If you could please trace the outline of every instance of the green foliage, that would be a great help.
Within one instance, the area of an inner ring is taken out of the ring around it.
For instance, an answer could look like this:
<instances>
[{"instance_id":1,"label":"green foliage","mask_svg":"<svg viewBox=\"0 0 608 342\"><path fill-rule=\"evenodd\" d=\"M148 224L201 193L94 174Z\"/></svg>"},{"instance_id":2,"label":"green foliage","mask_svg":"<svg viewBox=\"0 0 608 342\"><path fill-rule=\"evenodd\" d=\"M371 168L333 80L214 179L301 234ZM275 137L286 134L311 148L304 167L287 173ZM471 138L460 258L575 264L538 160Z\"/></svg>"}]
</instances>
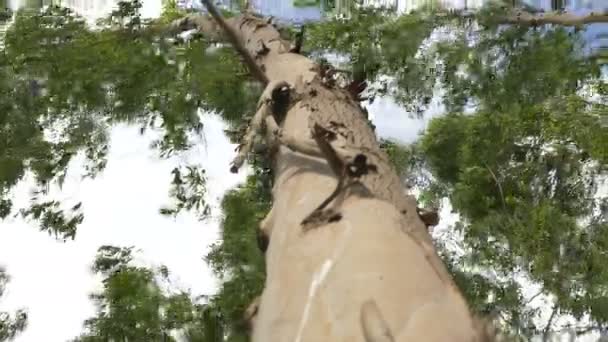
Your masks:
<instances>
[{"instance_id":1,"label":"green foliage","mask_svg":"<svg viewBox=\"0 0 608 342\"><path fill-rule=\"evenodd\" d=\"M169 24L175 20L182 18L186 15L186 11L177 6L177 0L168 0L163 2L163 9L160 17L158 20L159 23L165 24Z\"/></svg>"},{"instance_id":2,"label":"green foliage","mask_svg":"<svg viewBox=\"0 0 608 342\"><path fill-rule=\"evenodd\" d=\"M197 212L201 220L207 217L210 213L210 206L205 200L207 180L205 174L205 170L200 167L194 166L188 166L183 170L179 168L174 168L172 172L173 176L172 185L170 192L170 196L175 200L176 204L172 206L161 208L160 211L161 215L175 216L184 210ZM186 171L185 175L182 174Z\"/></svg>"},{"instance_id":3,"label":"green foliage","mask_svg":"<svg viewBox=\"0 0 608 342\"><path fill-rule=\"evenodd\" d=\"M60 203L56 201L48 201L46 202L32 204L32 206L26 210L22 210L21 213L24 218L32 218L40 222L40 229L49 233L59 235L66 239L70 238L74 240L77 227L84 220L84 215L80 212L78 212L81 206L81 202L71 208L72 216L66 215L65 211L60 209Z\"/></svg>"},{"instance_id":4,"label":"green foliage","mask_svg":"<svg viewBox=\"0 0 608 342\"><path fill-rule=\"evenodd\" d=\"M396 169L397 173L402 177L406 175L408 163L411 161L412 157L410 152L407 146L402 145L397 142L390 140L380 140L380 147L386 152L390 160Z\"/></svg>"},{"instance_id":5,"label":"green foliage","mask_svg":"<svg viewBox=\"0 0 608 342\"><path fill-rule=\"evenodd\" d=\"M94 30L88 28L83 20L67 9L54 6L41 13L20 11L14 24L7 33L0 71L0 142L0 193L3 197L0 203L0 214L4 217L14 211L8 191L28 173L32 173L39 184L31 207L19 210L23 216L39 221L42 229L63 238L74 238L77 225L83 220L79 204L66 211L59 202L45 198L49 184L61 184L70 161L76 154L83 153L88 161L88 176L93 177L105 168L108 146L108 129L121 122L140 125L142 133L148 129L160 130L164 136L153 145L165 158L189 148L192 135L200 134L202 126L198 112L202 110L218 112L229 124L238 125L246 111L252 109L261 90L248 84L248 76L231 48L216 45L199 36L186 41L168 36L158 28L186 14L170 3L159 21L147 22L139 16L140 1L120 2L118 8ZM249 187L245 190L248 201L240 204L226 200L225 205L233 207L232 212L241 215L224 222L225 246L214 248L214 264L228 281L224 291L214 298L211 305L195 304L187 294L169 295L161 290L161 279L166 270L155 271L132 265L132 248L101 247L92 269L104 278L103 291L92 296L98 307L98 314L85 322L85 331L78 341L105 341L109 340L162 341L173 340L169 333L178 329L191 341L219 341L224 335L224 329L230 329L229 339L242 341L246 335L238 320L247 301L261 290L263 279L263 260L255 245L254 228L260 214L268 208L268 200L248 214L239 207L259 201L259 190ZM183 210L196 210L202 219L208 215L205 171L196 165L174 169L171 192L172 203L160 211L166 215L176 215ZM249 221L250 239L245 240L239 234ZM246 271L240 264L248 259L256 268ZM228 257L249 250L238 259ZM223 323L225 314L231 317L231 323Z\"/></svg>"},{"instance_id":6,"label":"green foliage","mask_svg":"<svg viewBox=\"0 0 608 342\"><path fill-rule=\"evenodd\" d=\"M541 29L508 27L488 24L485 30L473 32L466 21L449 16L431 20L422 12L399 18L369 16L346 22L336 20L316 26L311 46L351 55L373 55L377 73L394 77L392 95L409 110L420 110L430 101L436 80L442 83L448 114L432 121L421 143L403 148L389 142L382 143L403 178L422 189L421 202L435 202L446 194L461 217L458 230L464 231L466 249L472 252L458 258L445 256L458 283L474 308L479 312L497 314L514 330L525 336L536 334L541 328L534 326L536 310L526 306L518 284L508 275L518 272L541 284L545 293L556 295L560 314L571 314L578 319L588 313L596 323L603 324L607 318L595 303L600 301L605 281L603 273L595 268L604 252L602 230L606 225L606 199L593 199L606 169L608 138L605 82L598 81L599 69L595 61L582 58L580 37L574 32L561 28ZM403 37L399 30L384 31L375 36L374 28L383 26L384 22L423 38L435 28L452 28L455 38L421 48L422 40L407 40L414 45L392 55L383 41ZM601 99L592 103L578 94L583 85L590 86ZM488 7L480 14L490 19L504 14L504 8ZM471 269L491 270L502 276L492 281ZM468 115L459 113L470 103L476 104L476 113ZM408 22L424 21L429 26L418 25L418 31L407 27ZM361 41L367 50L363 53L356 49ZM593 254L583 251L591 243ZM404 27L392 24L399 19ZM415 108L417 102L424 106Z\"/></svg>"},{"instance_id":7,"label":"green foliage","mask_svg":"<svg viewBox=\"0 0 608 342\"><path fill-rule=\"evenodd\" d=\"M1 25L5 23L11 19L13 14L12 10L10 8L2 6L0 6L0 25Z\"/></svg>"},{"instance_id":8,"label":"green foliage","mask_svg":"<svg viewBox=\"0 0 608 342\"><path fill-rule=\"evenodd\" d=\"M434 17L426 15L423 11L407 15L397 16L393 15L390 10L362 8L353 12L352 18L345 20L337 18L312 25L308 30L304 47L309 50L316 51L320 50L349 56L350 62L351 78L356 79L361 78L369 82L374 81L381 75L390 75L394 83L399 85L396 92L389 93L397 98L401 103L419 111L428 104L434 81L429 76L427 66L424 61L415 57L421 43L427 38L440 21ZM380 81L384 84L374 92L381 95L387 93L388 81Z\"/></svg>"},{"instance_id":9,"label":"green foliage","mask_svg":"<svg viewBox=\"0 0 608 342\"><path fill-rule=\"evenodd\" d=\"M572 94L548 97L539 103L514 95L505 98L502 107L504 111L480 111L471 115L453 113L432 121L421 142L421 151L425 155L427 165L442 188L446 189L454 208L462 217L465 242L470 248L471 253L468 257L476 266L491 269L506 278L515 272L523 272L532 280L541 284L545 292L555 294L560 313L580 318L587 313L597 324L604 324L608 319L606 312L591 303L599 303L606 298L603 290L608 274L608 269L598 266L608 262L605 256L607 223L606 198L593 198L598 190L597 183L605 175L607 162L608 129L582 98ZM506 313L511 327L530 334L538 332L529 318L532 314L526 308L520 297L512 296L508 306L500 308L495 299L488 302L485 289L476 289L476 279L469 279L462 287L477 310L483 311L490 304L497 310ZM517 285L508 280L494 285L517 292ZM517 101L530 101L524 105L512 106ZM495 101L486 106L496 108ZM574 77L565 72L564 77ZM482 107L486 107L485 98Z\"/></svg>"},{"instance_id":10,"label":"green foliage","mask_svg":"<svg viewBox=\"0 0 608 342\"><path fill-rule=\"evenodd\" d=\"M222 204L224 216L221 226L222 237L221 242L212 246L211 252L207 255L206 260L213 269L215 274L222 279L222 286L219 291L211 300L212 305L225 317L226 329L229 333L227 341L247 341L247 332L242 320L243 313L255 296L261 294L265 277L265 267L263 255L256 244L256 233L259 223L270 208L270 186L259 180L264 177L249 176L244 184L238 188L230 191L225 195ZM262 168L257 168L258 173L264 172Z\"/></svg>"},{"instance_id":11,"label":"green foliage","mask_svg":"<svg viewBox=\"0 0 608 342\"><path fill-rule=\"evenodd\" d=\"M0 341L11 341L22 331L27 327L27 314L25 310L21 309L12 315L7 312L0 312ZM10 279L4 267L0 266L0 298L3 296L6 286Z\"/></svg>"},{"instance_id":12,"label":"green foliage","mask_svg":"<svg viewBox=\"0 0 608 342\"><path fill-rule=\"evenodd\" d=\"M526 306L519 284L509 275L517 272L542 285L543 292L555 295L559 312L580 318L587 314L599 326L608 323L605 299L608 275L602 265L606 263L608 202L595 196L608 161L607 86L598 80L598 62L580 57L581 43L576 33L560 28L522 28L499 26L493 20L507 9L490 5L480 13L485 29L474 31L467 21L451 15L434 17L432 6L398 18L384 9L356 9L349 21L336 19L309 26L304 46L311 55L321 51L345 54L349 59L350 78L381 82L380 88L370 93L391 95L408 110L420 115L441 83L448 114L432 121L422 141L406 148L388 140L381 143L403 178L421 188L423 202L434 202L447 195L461 218L455 229L463 232L467 253L458 257L442 250L455 279L476 311L499 315L512 330L528 337L541 330L534 323L536 311ZM188 149L202 129L199 109L218 112L234 127L244 123L244 113L252 110L261 89L250 86L244 68L230 47L223 47L197 35L187 41L167 35L161 28L187 13L168 1L161 18L150 23L139 16L140 0L122 2L94 31L68 9L54 6L41 13L20 11L6 37L6 45L0 56L0 218L14 212L8 191L29 173L39 185L30 208L19 210L23 216L40 221L42 229L61 238L73 238L83 217L77 204L68 215L59 202L45 198L49 184L61 185L72 157L83 153L88 163L87 176L93 177L105 167L108 148L108 129L119 122L162 131L162 137L153 145L164 158ZM133 265L132 248L101 247L93 270L104 277L103 291L92 296L97 302L98 314L86 322L80 341L167 341L174 330L182 330L191 342L225 338L230 341L247 341L241 315L253 297L261 292L265 273L263 257L255 243L257 225L269 208L272 179L266 159L252 155L254 173L243 186L228 193L223 200L222 242L213 246L207 260L224 284L207 305L195 304L187 293L169 295L161 290L161 280L169 275L166 268L156 271ZM205 171L196 166L174 169L171 193L173 203L160 212L173 216L184 210L196 210L202 219L208 214ZM456 36L447 43L426 44L437 28L449 30ZM14 334L26 322L18 319L2 321L0 333ZM577 94L583 84L591 86L604 103L591 102ZM461 114L470 102L477 105L473 114ZM489 269L498 275L494 280L484 275Z\"/></svg>"},{"instance_id":13,"label":"green foliage","mask_svg":"<svg viewBox=\"0 0 608 342\"><path fill-rule=\"evenodd\" d=\"M8 191L29 172L35 177L41 195L45 195L50 184L62 185L70 160L81 152L87 159L87 176L93 177L105 168L108 149L108 131L114 124L122 122L140 125L142 132L148 129L159 130L163 135L154 145L165 158L190 148L193 136L200 134L202 129L199 110L216 111L228 120L236 121L251 105L254 94L246 84L245 70L230 47L218 47L199 37L186 42L167 35L156 24L143 20L139 13L141 3L136 0L118 3L118 8L94 30L88 27L84 20L65 8L52 6L40 13L22 10L17 13L15 22L7 32L4 51L0 56L0 212L4 218L14 209ZM47 221L41 227L57 237L73 239L77 223L82 220L81 216L64 217L52 199L37 198L32 207L23 211L26 216ZM169 8L163 17L168 21L176 15Z\"/></svg>"},{"instance_id":14,"label":"green foliage","mask_svg":"<svg viewBox=\"0 0 608 342\"><path fill-rule=\"evenodd\" d=\"M213 342L220 341L223 334L221 330L220 319L207 305L195 303L188 293L168 294L161 289L162 282L170 275L168 270L165 266L155 271L145 267L133 266L133 247L123 248L111 246L100 247L92 268L95 273L103 276L103 291L90 295L97 307L97 315L85 321L85 333L73 341L156 341L160 342L178 341L173 337L177 331L183 333L189 341L202 342L206 341Z\"/></svg>"},{"instance_id":15,"label":"green foliage","mask_svg":"<svg viewBox=\"0 0 608 342\"><path fill-rule=\"evenodd\" d=\"M441 71L441 77L446 89L446 102L449 111L461 111L467 99L479 100L487 110L509 111L540 104L555 96L567 96L577 89L578 81L588 80L599 76L599 67L594 61L585 59L574 51L582 51L582 43L579 36L563 28L540 30L532 30L516 27L503 28L499 33L485 31L481 33L477 44L471 45L463 34L454 42L438 44L435 51L445 63ZM457 71L467 71L465 75Z\"/></svg>"},{"instance_id":16,"label":"green foliage","mask_svg":"<svg viewBox=\"0 0 608 342\"><path fill-rule=\"evenodd\" d=\"M296 7L312 7L310 6L316 7L320 5L320 0L293 0L293 6Z\"/></svg>"}]
</instances>

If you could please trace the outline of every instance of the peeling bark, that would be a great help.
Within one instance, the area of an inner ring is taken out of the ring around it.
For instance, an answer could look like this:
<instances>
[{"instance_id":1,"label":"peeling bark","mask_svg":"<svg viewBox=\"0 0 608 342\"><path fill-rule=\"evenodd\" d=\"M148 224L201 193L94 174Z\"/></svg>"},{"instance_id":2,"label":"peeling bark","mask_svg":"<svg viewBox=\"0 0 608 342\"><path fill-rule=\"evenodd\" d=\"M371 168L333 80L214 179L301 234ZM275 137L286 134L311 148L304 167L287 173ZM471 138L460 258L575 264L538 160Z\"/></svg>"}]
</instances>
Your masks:
<instances>
[{"instance_id":1,"label":"peeling bark","mask_svg":"<svg viewBox=\"0 0 608 342\"><path fill-rule=\"evenodd\" d=\"M284 118L277 120L273 112L263 117L269 139L279 144L272 156L274 173L273 204L271 211L260 225L260 231L269 241L265 255L267 274L264 290L258 302L247 314L254 312L252 342L316 341L349 342L412 341L482 341L479 321L471 315L466 303L437 254L425 225L419 217L415 200L404 192L404 187L386 155L382 150L362 108L348 91L323 82L313 61L301 55L289 52L289 43L281 39L277 30L265 20L245 14L224 21L238 36L237 40L259 67L264 65L267 82L286 82L293 91ZM357 176L358 186L349 188L336 208L341 214L341 220L323 222L313 230L305 231L301 224L336 188L341 176L317 142L313 133L315 127L325 129L332 138L324 138L344 167ZM215 30L210 34L218 34L218 26L201 17L188 19L189 23L200 22L202 30ZM360 166L364 155L363 164L374 166L376 172L356 172ZM260 44L268 50L259 55Z\"/></svg>"},{"instance_id":2,"label":"peeling bark","mask_svg":"<svg viewBox=\"0 0 608 342\"><path fill-rule=\"evenodd\" d=\"M261 135L263 125L266 121L266 117L280 111L275 104L280 102L281 93L284 92L289 91L289 84L281 81L275 81L268 84L258 102L257 110L251 121L250 125L246 134L243 138L243 142L237 147L238 153L232 162L231 171L233 173L237 173L239 168L243 165L248 155L252 150L254 143L255 136Z\"/></svg>"}]
</instances>

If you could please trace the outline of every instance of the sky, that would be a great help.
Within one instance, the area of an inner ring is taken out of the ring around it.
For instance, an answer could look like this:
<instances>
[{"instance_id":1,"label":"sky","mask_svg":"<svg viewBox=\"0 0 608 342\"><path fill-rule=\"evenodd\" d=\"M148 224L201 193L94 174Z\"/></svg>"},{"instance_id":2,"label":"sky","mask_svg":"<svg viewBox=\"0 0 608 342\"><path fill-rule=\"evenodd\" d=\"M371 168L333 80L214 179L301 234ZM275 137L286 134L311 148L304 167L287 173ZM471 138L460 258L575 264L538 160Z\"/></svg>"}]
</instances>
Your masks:
<instances>
[{"instance_id":1,"label":"sky","mask_svg":"<svg viewBox=\"0 0 608 342\"><path fill-rule=\"evenodd\" d=\"M210 244L218 240L219 212L209 221L201 222L186 212L175 219L159 216L158 209L169 201L168 193L172 168L182 163L198 163L206 169L209 188L209 201L217 208L224 192L243 182L247 174L247 167L236 174L229 173L229 164L234 155L234 147L223 133L225 125L217 115L204 114L204 140L184 156L163 160L148 146L158 133L150 132L139 136L138 128L122 125L113 128L107 167L97 178L81 181L80 176L83 172L81 159L73 161L63 189L54 189L50 195L69 204L82 201L85 216L74 241L60 242L38 230L36 225L18 218L0 222L0 264L5 265L11 278L6 294L0 302L0 311L28 308L29 326L14 342L62 342L81 334L84 320L94 315L94 308L87 295L100 288L100 280L89 271L97 249L102 245L133 246L140 250L139 260L150 265L165 265L172 271L171 282L177 288L191 291L193 295L212 294L218 285L203 258ZM379 98L367 107L379 136L409 143L415 141L430 119L442 112L435 99L431 108L422 119L414 119L388 98ZM108 0L65 0L68 4L80 9L82 14L93 18L111 9L112 2ZM434 231L443 236L458 216L450 213L450 206L442 207L442 222ZM30 182L26 180L13 189L18 203L27 204ZM143 15L154 16L160 13L160 0L144 0Z\"/></svg>"}]
</instances>

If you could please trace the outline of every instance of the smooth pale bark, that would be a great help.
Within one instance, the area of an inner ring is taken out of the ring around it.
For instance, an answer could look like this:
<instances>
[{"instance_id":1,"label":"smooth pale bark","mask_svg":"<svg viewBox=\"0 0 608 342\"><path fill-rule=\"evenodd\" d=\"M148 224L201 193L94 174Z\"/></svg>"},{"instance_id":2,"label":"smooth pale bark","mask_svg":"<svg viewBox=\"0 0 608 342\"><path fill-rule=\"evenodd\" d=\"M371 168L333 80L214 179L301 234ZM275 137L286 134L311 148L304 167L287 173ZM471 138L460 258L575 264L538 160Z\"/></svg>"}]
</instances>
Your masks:
<instances>
[{"instance_id":1,"label":"smooth pale bark","mask_svg":"<svg viewBox=\"0 0 608 342\"><path fill-rule=\"evenodd\" d=\"M568 26L579 26L594 23L608 23L608 11L597 13L592 12L587 15L578 15L570 13L559 13L533 14L522 11L508 17L503 20L504 23L516 24L539 25L550 24Z\"/></svg>"},{"instance_id":2,"label":"smooth pale bark","mask_svg":"<svg viewBox=\"0 0 608 342\"><path fill-rule=\"evenodd\" d=\"M552 25L571 26L579 26L596 23L608 23L608 10L591 12L589 14L581 15L565 12L532 13L522 10L513 10L511 13L503 17L493 18L496 22L504 24L515 24L524 26L554 24ZM440 11L435 14L441 16L455 15L463 17L475 17L478 13L465 10L453 10L451 11Z\"/></svg>"},{"instance_id":3,"label":"smooth pale bark","mask_svg":"<svg viewBox=\"0 0 608 342\"><path fill-rule=\"evenodd\" d=\"M274 167L273 208L260 227L270 238L266 253L267 277L257 310L248 310L251 317L254 311L252 338L254 342L315 342L446 341L485 341L486 326L472 317L466 304L434 250L426 227L417 215L416 201L402 193L403 186L387 158L374 159L380 173L370 183L373 197L348 196L340 207L342 220L304 232L300 223L335 189L338 180L324 158L314 157L295 152L282 145L273 156ZM285 81L306 95L291 107L281 125L284 134L294 141L310 141L309 117L313 115L324 124L331 120L344 124L353 146L384 156L360 106L346 91L333 87L325 87L319 79L313 61L301 55L289 52L289 43L281 39L277 30L260 18L246 15L226 20L255 61L264 71L269 82ZM222 30L207 17L191 17L177 26L197 26L209 34L218 34Z\"/></svg>"}]
</instances>

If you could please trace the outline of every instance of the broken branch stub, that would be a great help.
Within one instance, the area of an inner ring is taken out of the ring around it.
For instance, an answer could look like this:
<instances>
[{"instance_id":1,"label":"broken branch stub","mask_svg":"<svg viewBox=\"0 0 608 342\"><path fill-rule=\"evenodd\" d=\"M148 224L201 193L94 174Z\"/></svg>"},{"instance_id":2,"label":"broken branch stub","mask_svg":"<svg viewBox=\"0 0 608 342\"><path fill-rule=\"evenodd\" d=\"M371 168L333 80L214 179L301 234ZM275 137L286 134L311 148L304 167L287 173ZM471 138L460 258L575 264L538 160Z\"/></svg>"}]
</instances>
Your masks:
<instances>
[{"instance_id":1,"label":"broken branch stub","mask_svg":"<svg viewBox=\"0 0 608 342\"><path fill-rule=\"evenodd\" d=\"M266 117L270 115L276 117L275 113L279 112L279 114L284 116L289 100L289 84L281 81L275 81L267 84L265 89L258 102L257 110L250 123L246 133L238 149L238 153L232 162L230 170L233 173L237 173L240 168L246 160L248 155L252 150L255 138L261 135L264 123L266 122Z\"/></svg>"}]
</instances>

